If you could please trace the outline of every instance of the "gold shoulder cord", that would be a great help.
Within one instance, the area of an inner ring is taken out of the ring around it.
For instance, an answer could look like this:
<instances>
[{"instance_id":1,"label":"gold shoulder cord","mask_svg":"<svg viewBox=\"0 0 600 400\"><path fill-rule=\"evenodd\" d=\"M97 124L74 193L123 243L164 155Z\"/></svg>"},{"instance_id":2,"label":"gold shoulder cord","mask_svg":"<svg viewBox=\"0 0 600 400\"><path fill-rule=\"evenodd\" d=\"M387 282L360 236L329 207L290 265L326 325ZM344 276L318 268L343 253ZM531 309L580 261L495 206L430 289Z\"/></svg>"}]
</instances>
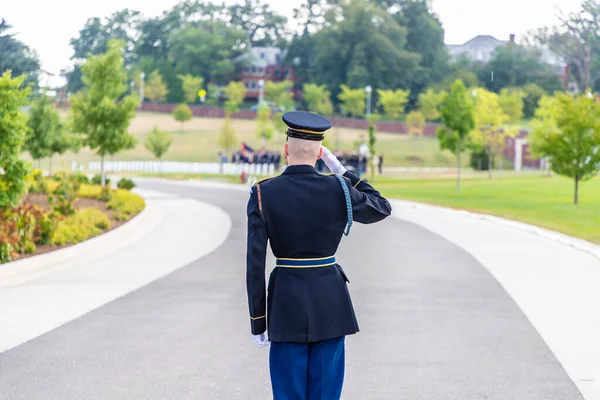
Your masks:
<instances>
[{"instance_id":1,"label":"gold shoulder cord","mask_svg":"<svg viewBox=\"0 0 600 400\"><path fill-rule=\"evenodd\" d=\"M266 219L264 215L262 204L262 200L260 186L259 184L256 185L257 189L257 193L259 210L263 223L266 223Z\"/></svg>"}]
</instances>

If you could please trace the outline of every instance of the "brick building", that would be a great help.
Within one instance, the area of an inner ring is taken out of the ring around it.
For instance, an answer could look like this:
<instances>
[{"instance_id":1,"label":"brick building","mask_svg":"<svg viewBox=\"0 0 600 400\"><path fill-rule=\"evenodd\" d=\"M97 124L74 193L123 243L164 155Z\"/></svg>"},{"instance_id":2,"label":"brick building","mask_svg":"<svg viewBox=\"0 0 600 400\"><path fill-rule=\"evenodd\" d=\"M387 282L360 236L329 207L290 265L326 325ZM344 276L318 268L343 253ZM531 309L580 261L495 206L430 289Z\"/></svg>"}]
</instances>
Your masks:
<instances>
[{"instance_id":1,"label":"brick building","mask_svg":"<svg viewBox=\"0 0 600 400\"><path fill-rule=\"evenodd\" d=\"M296 81L293 67L282 64L285 57L285 51L275 47L254 47L245 55L239 59L244 65L240 72L241 80L245 85L247 91L246 96L247 99L258 99L260 94L259 81L262 80L266 82L270 81L275 82L280 82L286 80ZM296 97L300 94L296 92Z\"/></svg>"}]
</instances>

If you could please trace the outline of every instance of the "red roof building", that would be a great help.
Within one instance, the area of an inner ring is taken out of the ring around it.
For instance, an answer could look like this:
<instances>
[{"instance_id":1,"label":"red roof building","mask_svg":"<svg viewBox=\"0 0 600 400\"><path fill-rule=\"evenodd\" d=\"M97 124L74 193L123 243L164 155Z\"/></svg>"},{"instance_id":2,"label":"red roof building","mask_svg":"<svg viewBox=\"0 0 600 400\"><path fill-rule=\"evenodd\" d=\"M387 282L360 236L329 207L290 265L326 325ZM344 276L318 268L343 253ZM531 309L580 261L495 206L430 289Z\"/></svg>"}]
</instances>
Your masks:
<instances>
[{"instance_id":1,"label":"red roof building","mask_svg":"<svg viewBox=\"0 0 600 400\"><path fill-rule=\"evenodd\" d=\"M269 81L276 82L280 82L286 80L296 81L293 67L284 65L285 51L275 47L254 47L243 58L245 66L241 69L241 81L245 83L246 91L246 99L258 99L260 95L260 85L259 83L262 79L265 83Z\"/></svg>"}]
</instances>

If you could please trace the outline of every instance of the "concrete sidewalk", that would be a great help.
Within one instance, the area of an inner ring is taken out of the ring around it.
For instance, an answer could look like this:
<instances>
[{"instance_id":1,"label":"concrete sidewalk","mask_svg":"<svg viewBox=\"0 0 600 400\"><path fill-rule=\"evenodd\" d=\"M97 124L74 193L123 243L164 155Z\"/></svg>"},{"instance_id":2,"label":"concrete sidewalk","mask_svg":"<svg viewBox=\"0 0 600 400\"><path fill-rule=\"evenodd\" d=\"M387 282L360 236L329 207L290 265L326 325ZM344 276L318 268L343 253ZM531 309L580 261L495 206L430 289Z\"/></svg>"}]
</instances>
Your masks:
<instances>
[{"instance_id":1,"label":"concrete sidewalk","mask_svg":"<svg viewBox=\"0 0 600 400\"><path fill-rule=\"evenodd\" d=\"M464 249L485 266L515 301L550 348L586 400L600 400L600 313L597 309L600 304L600 246L539 228L498 218L404 201L393 201L394 217L417 224L441 236Z\"/></svg>"},{"instance_id":2,"label":"concrete sidewalk","mask_svg":"<svg viewBox=\"0 0 600 400\"><path fill-rule=\"evenodd\" d=\"M182 267L212 252L226 240L231 226L231 219L220 208L194 200L145 190L138 190L148 203L144 216L104 235L70 248L3 266L0 279L0 353L33 339L133 291Z\"/></svg>"}]
</instances>

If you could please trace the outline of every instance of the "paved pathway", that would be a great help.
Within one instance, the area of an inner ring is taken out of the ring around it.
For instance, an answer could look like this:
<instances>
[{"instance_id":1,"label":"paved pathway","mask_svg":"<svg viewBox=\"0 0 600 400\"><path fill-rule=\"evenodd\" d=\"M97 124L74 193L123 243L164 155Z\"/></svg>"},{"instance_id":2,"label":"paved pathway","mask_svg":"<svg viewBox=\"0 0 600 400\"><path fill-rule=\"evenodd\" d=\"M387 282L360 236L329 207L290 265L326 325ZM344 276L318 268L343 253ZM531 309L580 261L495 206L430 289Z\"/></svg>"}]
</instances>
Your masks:
<instances>
[{"instance_id":1,"label":"paved pathway","mask_svg":"<svg viewBox=\"0 0 600 400\"><path fill-rule=\"evenodd\" d=\"M515 400L581 400L578 390L536 330L496 279L471 255L444 238L410 222L389 219L375 226L354 226L351 235L343 241L338 257L348 274L362 332L348 339L347 377L343 399L478 400L482 399ZM266 349L256 349L250 339L245 290L245 206L248 196L247 190L205 188L145 181L142 188L179 195L178 200L194 199L219 206L230 217L231 229L224 243L213 252L182 268L163 254L156 265L168 265L173 272L134 291L26 343L0 354L0 400L129 400L150 399L155 400L229 399L262 400L270 398ZM164 245L181 240L195 243L200 252L209 236L194 236L192 226L204 227L204 218L178 219L189 227L182 232L164 231ZM3 300L7 292L28 292L40 283L38 279L0 290L0 315L16 306ZM122 271L143 271L148 257L131 253L124 263L115 258L113 265ZM76 266L59 272L65 280L84 273L93 264ZM104 280L113 273L98 271L87 278ZM161 244L152 239L152 259L158 257ZM55 272L41 279L60 285ZM81 283L65 287L66 294ZM174 249L165 246L165 255ZM0 339L5 328L0 324Z\"/></svg>"}]
</instances>

